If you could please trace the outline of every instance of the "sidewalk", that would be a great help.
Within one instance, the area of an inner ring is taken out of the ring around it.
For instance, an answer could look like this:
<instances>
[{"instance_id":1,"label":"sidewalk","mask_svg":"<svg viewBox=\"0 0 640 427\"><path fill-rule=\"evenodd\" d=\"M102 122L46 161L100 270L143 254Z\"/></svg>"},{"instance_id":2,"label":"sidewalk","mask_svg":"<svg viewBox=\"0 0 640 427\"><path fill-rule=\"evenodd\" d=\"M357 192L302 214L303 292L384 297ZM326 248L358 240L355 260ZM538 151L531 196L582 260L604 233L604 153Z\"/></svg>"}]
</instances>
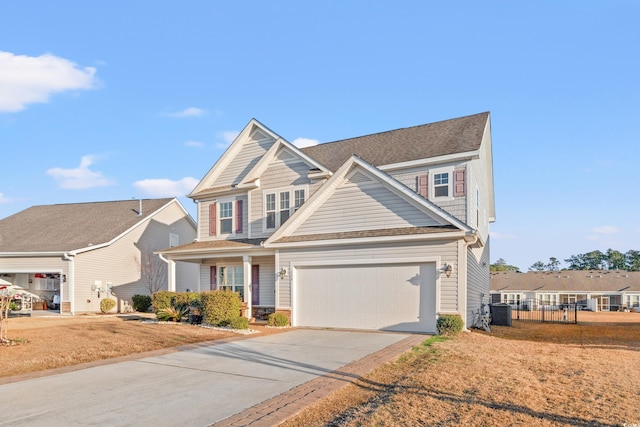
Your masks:
<instances>
[{"instance_id":1,"label":"sidewalk","mask_svg":"<svg viewBox=\"0 0 640 427\"><path fill-rule=\"evenodd\" d=\"M412 335L398 342L322 376L295 387L288 391L265 401L217 423L213 424L213 427L237 427L241 426L268 427L277 425L296 415L305 409L308 405L312 404L372 371L381 365L397 357L414 346L419 344L428 338L424 335Z\"/></svg>"}]
</instances>

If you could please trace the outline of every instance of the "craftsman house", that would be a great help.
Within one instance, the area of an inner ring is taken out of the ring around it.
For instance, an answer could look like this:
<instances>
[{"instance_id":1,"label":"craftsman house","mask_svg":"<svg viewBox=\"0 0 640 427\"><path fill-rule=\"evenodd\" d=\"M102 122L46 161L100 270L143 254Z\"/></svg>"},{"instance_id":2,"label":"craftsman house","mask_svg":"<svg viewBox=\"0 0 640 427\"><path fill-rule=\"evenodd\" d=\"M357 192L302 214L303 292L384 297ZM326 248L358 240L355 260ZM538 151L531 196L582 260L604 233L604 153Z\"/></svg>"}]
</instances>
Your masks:
<instances>
[{"instance_id":1,"label":"craftsman house","mask_svg":"<svg viewBox=\"0 0 640 427\"><path fill-rule=\"evenodd\" d=\"M560 271L531 271L526 273L508 272L499 272L491 273L491 288L492 302L500 302L522 307L527 300L529 305L542 305L556 307L566 304L577 304L580 308L598 311L640 310L640 272L635 272L608 270L564 270Z\"/></svg>"},{"instance_id":2,"label":"craftsman house","mask_svg":"<svg viewBox=\"0 0 640 427\"><path fill-rule=\"evenodd\" d=\"M152 290L167 289L168 265L154 254L155 250L193 241L196 235L196 224L177 199L165 198L35 206L0 220L0 277L30 299L21 305L21 310L48 309L69 313L100 312L100 300L107 298L115 299L120 312L131 310L131 297L135 294L149 294ZM171 264L172 274L181 283L194 283L198 277L198 266L186 263Z\"/></svg>"},{"instance_id":3,"label":"craftsman house","mask_svg":"<svg viewBox=\"0 0 640 427\"><path fill-rule=\"evenodd\" d=\"M460 314L466 322L489 294L489 225L495 219L490 120L489 112L475 115L333 142L300 149L255 120L251 120L188 197L198 203L198 235L195 241L159 252L172 263L179 261L197 264L200 272L198 283L185 285L174 275L169 276L169 288L228 289L239 292L248 306L248 315L259 318L276 311L288 314L293 325L300 326L435 332L438 315L449 313Z\"/></svg>"}]
</instances>

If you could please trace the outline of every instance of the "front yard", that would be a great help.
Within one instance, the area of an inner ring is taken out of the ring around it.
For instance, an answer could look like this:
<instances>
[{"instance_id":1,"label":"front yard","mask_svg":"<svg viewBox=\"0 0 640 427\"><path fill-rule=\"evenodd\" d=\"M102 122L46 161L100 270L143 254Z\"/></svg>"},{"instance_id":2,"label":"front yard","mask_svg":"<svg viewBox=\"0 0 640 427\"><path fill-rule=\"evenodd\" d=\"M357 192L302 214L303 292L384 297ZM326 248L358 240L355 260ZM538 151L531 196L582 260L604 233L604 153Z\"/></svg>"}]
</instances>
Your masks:
<instances>
[{"instance_id":1,"label":"front yard","mask_svg":"<svg viewBox=\"0 0 640 427\"><path fill-rule=\"evenodd\" d=\"M541 426L593 426L640 425L638 398L640 394L640 313L588 313L584 324L572 325L537 324L515 322L513 327L494 327L491 334L480 332L463 333L452 339L416 349L392 364L385 365L353 384L344 387L287 422L283 426L405 426L428 425L451 426L502 426L506 425Z\"/></svg>"},{"instance_id":2,"label":"front yard","mask_svg":"<svg viewBox=\"0 0 640 427\"><path fill-rule=\"evenodd\" d=\"M638 401L640 394L640 313L585 313L576 325L540 324L515 322L513 327L493 327L493 333L475 331L442 341L437 336L392 363L387 364L311 406L283 425L288 426L362 426L469 425L604 426L640 424ZM41 375L41 371L53 368L73 369L74 365L87 362L104 363L103 359L134 357L129 355L153 350L174 351L171 347L232 337L233 333L183 324L145 323L123 317L98 315L48 318L10 318L9 337L27 339L25 344L0 348L0 382L16 380L9 377L18 374ZM261 333L280 333L277 329L260 328Z\"/></svg>"}]
</instances>

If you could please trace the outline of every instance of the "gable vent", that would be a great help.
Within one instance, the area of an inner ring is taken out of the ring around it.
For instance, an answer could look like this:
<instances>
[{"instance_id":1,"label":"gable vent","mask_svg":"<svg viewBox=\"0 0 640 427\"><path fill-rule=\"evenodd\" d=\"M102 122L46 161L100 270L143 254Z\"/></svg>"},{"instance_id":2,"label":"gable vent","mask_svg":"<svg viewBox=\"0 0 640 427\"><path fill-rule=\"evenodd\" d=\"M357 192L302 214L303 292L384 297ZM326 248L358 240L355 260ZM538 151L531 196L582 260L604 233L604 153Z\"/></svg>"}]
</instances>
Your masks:
<instances>
[{"instance_id":1,"label":"gable vent","mask_svg":"<svg viewBox=\"0 0 640 427\"><path fill-rule=\"evenodd\" d=\"M358 183L371 182L371 180L368 176L363 173L359 171L357 171L349 178L349 182L354 183Z\"/></svg>"}]
</instances>

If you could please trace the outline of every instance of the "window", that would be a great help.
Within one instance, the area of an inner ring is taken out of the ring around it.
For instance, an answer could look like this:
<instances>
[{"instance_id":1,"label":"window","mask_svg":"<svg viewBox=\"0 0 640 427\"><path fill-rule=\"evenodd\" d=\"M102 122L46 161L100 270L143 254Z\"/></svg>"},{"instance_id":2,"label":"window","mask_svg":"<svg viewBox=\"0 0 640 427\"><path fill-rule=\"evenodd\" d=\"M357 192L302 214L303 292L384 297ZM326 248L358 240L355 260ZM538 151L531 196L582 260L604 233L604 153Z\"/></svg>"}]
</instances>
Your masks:
<instances>
[{"instance_id":1,"label":"window","mask_svg":"<svg viewBox=\"0 0 640 427\"><path fill-rule=\"evenodd\" d=\"M170 233L169 236L169 247L174 247L179 245L179 235L172 233Z\"/></svg>"},{"instance_id":2,"label":"window","mask_svg":"<svg viewBox=\"0 0 640 427\"><path fill-rule=\"evenodd\" d=\"M239 293L242 300L244 301L244 271L243 266L220 266L218 269L218 278L219 284L218 288L222 290L229 290Z\"/></svg>"},{"instance_id":3,"label":"window","mask_svg":"<svg viewBox=\"0 0 640 427\"><path fill-rule=\"evenodd\" d=\"M265 213L264 214L264 225L265 229L274 229L284 224L295 211L301 207L305 200L306 193L305 189L290 189L269 193L265 193L264 198Z\"/></svg>"},{"instance_id":4,"label":"window","mask_svg":"<svg viewBox=\"0 0 640 427\"><path fill-rule=\"evenodd\" d=\"M271 193L266 195L265 207L266 213L266 229L272 229L276 228L276 197L275 193Z\"/></svg>"},{"instance_id":5,"label":"window","mask_svg":"<svg viewBox=\"0 0 640 427\"><path fill-rule=\"evenodd\" d=\"M449 197L449 173L438 173L434 175L434 197Z\"/></svg>"},{"instance_id":6,"label":"window","mask_svg":"<svg viewBox=\"0 0 640 427\"><path fill-rule=\"evenodd\" d=\"M290 194L287 190L287 192L280 192L280 225L284 224L290 215Z\"/></svg>"},{"instance_id":7,"label":"window","mask_svg":"<svg viewBox=\"0 0 640 427\"><path fill-rule=\"evenodd\" d=\"M305 200L305 190L301 189L303 190L295 190L294 193L294 211L301 207Z\"/></svg>"},{"instance_id":8,"label":"window","mask_svg":"<svg viewBox=\"0 0 640 427\"><path fill-rule=\"evenodd\" d=\"M232 229L233 223L233 202L221 202L220 205L220 234L228 234L232 233L233 227Z\"/></svg>"},{"instance_id":9,"label":"window","mask_svg":"<svg viewBox=\"0 0 640 427\"><path fill-rule=\"evenodd\" d=\"M431 170L430 169L428 185L425 182L423 191L428 191L430 199L453 199L454 195L453 186L453 178L454 172L453 167L447 167Z\"/></svg>"}]
</instances>

